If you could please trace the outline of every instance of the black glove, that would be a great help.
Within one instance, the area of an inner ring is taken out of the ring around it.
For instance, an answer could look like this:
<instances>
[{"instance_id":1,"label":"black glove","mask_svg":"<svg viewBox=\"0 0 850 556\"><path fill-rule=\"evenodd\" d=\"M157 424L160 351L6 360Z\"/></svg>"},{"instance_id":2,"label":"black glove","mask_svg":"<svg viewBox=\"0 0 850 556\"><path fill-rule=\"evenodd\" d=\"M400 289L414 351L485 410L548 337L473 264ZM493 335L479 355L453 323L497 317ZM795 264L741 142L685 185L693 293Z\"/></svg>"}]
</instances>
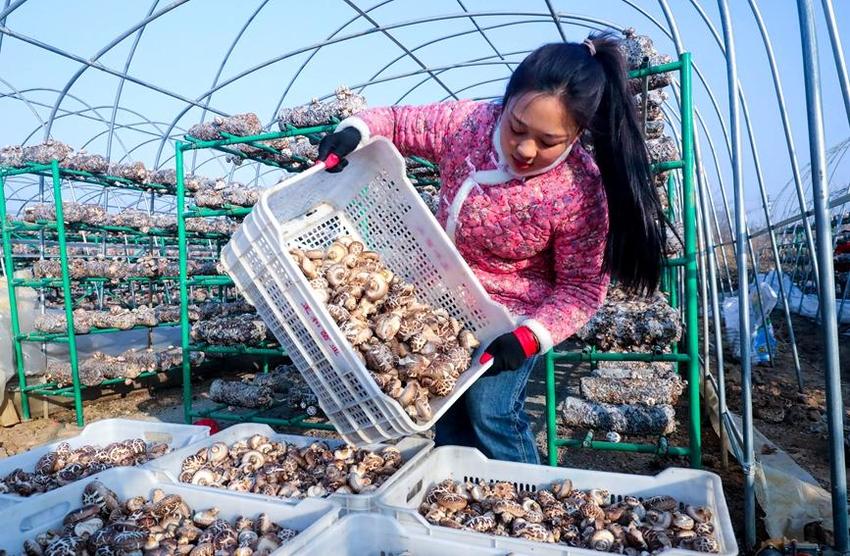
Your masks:
<instances>
[{"instance_id":1,"label":"black glove","mask_svg":"<svg viewBox=\"0 0 850 556\"><path fill-rule=\"evenodd\" d=\"M361 134L355 127L348 127L339 131L327 135L321 139L318 148L318 161L325 161L332 154L339 158L338 163L327 168L327 172L337 173L342 171L349 164L345 157L355 150L362 138Z\"/></svg>"},{"instance_id":2,"label":"black glove","mask_svg":"<svg viewBox=\"0 0 850 556\"><path fill-rule=\"evenodd\" d=\"M485 374L492 376L506 370L515 370L522 366L527 359L539 351L539 342L533 332L528 327L522 326L512 332L503 334L495 339L486 349L479 362L484 364L491 359L495 362Z\"/></svg>"}]
</instances>

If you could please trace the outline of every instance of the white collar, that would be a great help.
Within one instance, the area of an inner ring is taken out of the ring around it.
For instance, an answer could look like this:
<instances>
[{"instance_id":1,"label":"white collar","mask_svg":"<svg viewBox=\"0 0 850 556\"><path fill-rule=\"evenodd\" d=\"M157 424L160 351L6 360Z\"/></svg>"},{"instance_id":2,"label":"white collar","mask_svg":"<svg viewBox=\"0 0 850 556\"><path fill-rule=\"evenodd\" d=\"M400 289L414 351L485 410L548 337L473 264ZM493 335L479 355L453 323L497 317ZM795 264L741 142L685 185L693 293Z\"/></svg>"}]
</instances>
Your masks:
<instances>
[{"instance_id":1,"label":"white collar","mask_svg":"<svg viewBox=\"0 0 850 556\"><path fill-rule=\"evenodd\" d=\"M550 164L541 169L527 172L518 172L513 169L507 161L500 144L500 136L501 116L495 126L491 137L494 150L497 157L497 168L490 170L479 170L474 172L473 178L478 184L485 185L492 185L505 183L514 179L524 179L545 173L560 165L567 158L576 142L577 138Z\"/></svg>"}]
</instances>

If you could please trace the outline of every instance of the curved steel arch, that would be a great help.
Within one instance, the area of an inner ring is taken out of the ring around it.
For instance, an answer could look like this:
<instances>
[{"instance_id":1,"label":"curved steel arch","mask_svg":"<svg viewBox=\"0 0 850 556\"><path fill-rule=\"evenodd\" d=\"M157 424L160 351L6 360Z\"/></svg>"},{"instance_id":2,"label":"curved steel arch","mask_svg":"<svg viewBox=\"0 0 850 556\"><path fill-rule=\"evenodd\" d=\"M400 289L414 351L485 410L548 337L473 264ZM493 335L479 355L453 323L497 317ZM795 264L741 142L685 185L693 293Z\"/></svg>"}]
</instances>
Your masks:
<instances>
[{"instance_id":1,"label":"curved steel arch","mask_svg":"<svg viewBox=\"0 0 850 556\"><path fill-rule=\"evenodd\" d=\"M406 56L412 60L431 75L434 80L454 98L457 98L453 91L435 75L427 69L426 65L386 29L381 28L379 24L350 0L342 0L369 22L384 35L405 52Z\"/></svg>"},{"instance_id":2,"label":"curved steel arch","mask_svg":"<svg viewBox=\"0 0 850 556\"><path fill-rule=\"evenodd\" d=\"M11 6L7 0L5 8L0 13L0 22L4 22L1 24L5 25L6 18L18 8L29 0L16 0Z\"/></svg>"},{"instance_id":3,"label":"curved steel arch","mask_svg":"<svg viewBox=\"0 0 850 556\"><path fill-rule=\"evenodd\" d=\"M107 146L106 157L109 161L111 154L112 140L117 112L124 84L126 79L121 78L116 92L112 114L110 121L110 127L109 136L107 140ZM127 74L131 63L141 39L142 34L147 25L144 25L139 28L129 52L124 66L123 73ZM148 12L147 17L151 17L160 0L154 0ZM56 102L61 102L61 98L60 100Z\"/></svg>"},{"instance_id":4,"label":"curved steel arch","mask_svg":"<svg viewBox=\"0 0 850 556\"><path fill-rule=\"evenodd\" d=\"M45 121L34 107L34 104L24 96L22 91L17 88L4 78L0 77L0 82L8 88L13 94L8 96L16 98L24 103L27 108L31 111L37 120L44 126L46 122ZM0 99L6 96L8 95L0 95Z\"/></svg>"},{"instance_id":5,"label":"curved steel arch","mask_svg":"<svg viewBox=\"0 0 850 556\"><path fill-rule=\"evenodd\" d=\"M322 47L320 46L313 51L305 62L299 68L285 89L266 128L267 130L273 121L274 116L279 110L284 98L294 83L298 76L308 63ZM327 40L334 37L340 31L352 23L358 20L360 15L349 20L330 35ZM225 58L221 63L218 74L213 83L213 88L216 88L227 57L229 57L230 51L229 51ZM188 111L188 109L179 113L170 124L168 135L175 125ZM157 162L161 156L165 143L164 141L157 150L156 158ZM369 11L377 8L393 1L394 0L386 0L372 7ZM241 36L241 32L240 34L231 46L230 50L235 48L236 43ZM212 92L207 98L206 104L208 104L212 96ZM253 17L244 25L246 29ZM193 154L193 170L195 165L194 152ZM203 115L207 110L203 111L201 121L203 121ZM264 2L261 7L265 5Z\"/></svg>"},{"instance_id":6,"label":"curved steel arch","mask_svg":"<svg viewBox=\"0 0 850 556\"><path fill-rule=\"evenodd\" d=\"M99 118L89 118L100 122L107 126L107 132L109 128L109 122L102 116L98 112L98 110L111 108L111 105L103 105L96 107L92 107L80 99L76 99L86 108L75 111L67 111L55 118L54 121L67 117L74 116L82 116L87 112L91 112L98 115ZM39 129L38 127L28 134L22 144L26 144L29 140L35 136ZM141 114L129 109L121 108L121 110L143 118L146 118ZM126 152L127 148L121 139L116 139ZM143 131L137 128L131 128L135 131L148 134L153 133ZM125 128L130 129L129 126L121 125L120 128ZM146 123L152 123L149 119Z\"/></svg>"},{"instance_id":7,"label":"curved steel arch","mask_svg":"<svg viewBox=\"0 0 850 556\"><path fill-rule=\"evenodd\" d=\"M446 40L469 34L474 34L476 31L466 31L444 36L426 42L413 49L414 51L427 46ZM487 30L509 26L518 26L523 24L547 22L550 18L546 18L538 20L522 20L499 24L489 27L483 29ZM384 66L377 72L371 76L370 81L376 79L386 70L397 62L407 57L403 55L396 58ZM608 22L599 24L615 29L619 28ZM363 92L369 83L359 88L359 92ZM563 15L559 17L565 17L570 19L574 16ZM422 83L429 82L431 77L425 79ZM584 20L589 19L585 16L579 16ZM488 56L482 59L491 59L493 56ZM591 28L598 28L588 25L584 26ZM570 22L571 24L580 25L580 23L576 23ZM328 98L330 94L320 98ZM497 52L500 58L505 59L501 55ZM410 91L404 95L410 94ZM605 20L597 20L601 22ZM559 30L561 29L559 22Z\"/></svg>"},{"instance_id":8,"label":"curved steel arch","mask_svg":"<svg viewBox=\"0 0 850 556\"><path fill-rule=\"evenodd\" d=\"M260 4L251 14L243 25L230 45L220 63L212 83L213 88L217 84L226 64L239 41L247 30L250 25L261 11L267 4L270 0L261 0ZM192 172L194 172L197 158L197 150L192 152L192 160L191 164ZM205 120L207 109L203 109L199 121L200 124ZM204 101L204 107L208 106L212 99L212 94ZM155 163L157 163L161 154L162 146L157 151Z\"/></svg>"},{"instance_id":9,"label":"curved steel arch","mask_svg":"<svg viewBox=\"0 0 850 556\"><path fill-rule=\"evenodd\" d=\"M314 52L326 46L343 42L387 30L406 27L432 21L443 21L449 19L486 15L513 15L513 12L483 12L471 14L467 12L465 15L458 15L438 16L400 23L381 26L336 38L332 36L320 43L314 43L309 46L301 48L276 56L249 68L231 77L202 94L197 100L200 101L226 86L244 77L280 61L305 52ZM179 112L173 121L178 122L192 107L187 107ZM339 29L345 28L351 22L348 22Z\"/></svg>"},{"instance_id":10,"label":"curved steel arch","mask_svg":"<svg viewBox=\"0 0 850 556\"><path fill-rule=\"evenodd\" d=\"M467 12L463 14L453 14L421 18L416 20L394 23L327 40L294 50L271 58L244 70L220 83L202 94L191 104L196 107L199 102L220 89L246 76L287 58L322 47L343 42L376 33L431 22L443 21L473 16L477 17L512 16L539 16L539 13L515 12L477 12L471 13ZM189 108L184 108L175 118L175 122L188 112ZM0 28L1 33L4 28Z\"/></svg>"},{"instance_id":11,"label":"curved steel arch","mask_svg":"<svg viewBox=\"0 0 850 556\"><path fill-rule=\"evenodd\" d=\"M98 110L109 108L109 106L93 107L81 99L67 95L86 107L86 109L74 112L67 111L58 117L66 117L74 115L82 115L86 112L91 112L97 115L97 118L87 116L91 119L108 125L108 123L104 117L99 114ZM27 135L22 144L25 144L38 133L40 127L35 129ZM126 151L126 147L119 137L118 142Z\"/></svg>"},{"instance_id":12,"label":"curved steel arch","mask_svg":"<svg viewBox=\"0 0 850 556\"><path fill-rule=\"evenodd\" d=\"M145 27L149 22L153 21L190 0L173 0L173 2L158 12L154 13L149 13L149 15L132 27L119 35L99 51L82 67L69 79L56 102L54 109L51 113L45 133L45 138L47 138L51 129L53 120L65 96L70 89L83 74L90 67L100 58L120 43L126 38L135 32ZM121 88L125 79L130 79L126 71L120 72ZM134 46L128 59L127 66L132 59L132 56L135 51L135 46ZM152 8L156 6L159 0L154 0Z\"/></svg>"},{"instance_id":13,"label":"curved steel arch","mask_svg":"<svg viewBox=\"0 0 850 556\"><path fill-rule=\"evenodd\" d=\"M85 112L108 108L111 106L102 105L94 108L89 107L85 110L73 111L62 109L63 113L62 117L72 115L108 125L106 118L90 116ZM39 88L30 88L21 90L20 94L39 91L59 93L59 89L37 87ZM29 99L28 102L32 105L49 108L53 106L36 100ZM121 107L120 110L145 118L141 113L131 110L127 108ZM68 94L67 96L88 107L88 105L78 97L74 95ZM37 129L26 136L24 144L37 133ZM0 93L0 98L14 97L14 95Z\"/></svg>"},{"instance_id":14,"label":"curved steel arch","mask_svg":"<svg viewBox=\"0 0 850 556\"><path fill-rule=\"evenodd\" d=\"M158 122L146 119L140 122L133 122L117 125L117 129L125 129L139 133L143 133L149 135L153 135L156 140L161 139L161 133L156 134L152 132L146 131L140 126L149 125L158 129L160 125L164 126L167 122ZM96 139L106 134L112 133L114 127L110 126L111 128L97 133L88 139L80 148L85 148ZM130 114L144 118L144 116L134 111L122 107L118 110L123 110ZM70 113L66 115L77 115L77 113ZM102 106L95 108L104 108Z\"/></svg>"},{"instance_id":15,"label":"curved steel arch","mask_svg":"<svg viewBox=\"0 0 850 556\"><path fill-rule=\"evenodd\" d=\"M530 23L544 23L549 20L543 19L541 20L525 20L499 24L484 28L484 30L490 30L510 26L512 27ZM460 36L473 33L473 31L465 31L458 33L438 38L424 43L417 48L428 46L446 40ZM431 79L425 78L407 91L395 101L395 104L401 103L404 99L420 86L425 84ZM375 78L392 64L404 57L398 57L371 78ZM531 50L515 51L524 55L532 51ZM491 59L492 55L487 57L476 59L477 60ZM358 90L361 92L365 89L365 85ZM595 28L589 25L582 25L589 28Z\"/></svg>"},{"instance_id":16,"label":"curved steel arch","mask_svg":"<svg viewBox=\"0 0 850 556\"><path fill-rule=\"evenodd\" d=\"M132 76L124 74L100 63L90 61L80 56L58 48L21 33L18 33L4 26L0 26L0 34L4 34L63 57L75 61L88 67L92 67L106 73L120 78L124 78L129 81L151 90L192 105L199 106L197 103L189 98ZM227 115L226 113L208 107L206 108L222 115ZM185 2L189 0L179 0Z\"/></svg>"}]
</instances>

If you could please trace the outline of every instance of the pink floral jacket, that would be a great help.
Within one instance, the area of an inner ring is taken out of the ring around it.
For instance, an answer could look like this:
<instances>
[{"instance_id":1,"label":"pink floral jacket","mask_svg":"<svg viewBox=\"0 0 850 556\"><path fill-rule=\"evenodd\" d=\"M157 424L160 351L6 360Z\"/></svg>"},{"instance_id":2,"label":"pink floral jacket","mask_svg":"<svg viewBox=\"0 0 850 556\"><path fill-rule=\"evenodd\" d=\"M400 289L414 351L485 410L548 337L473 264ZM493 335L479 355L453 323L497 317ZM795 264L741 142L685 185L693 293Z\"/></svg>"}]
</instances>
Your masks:
<instances>
[{"instance_id":1,"label":"pink floral jacket","mask_svg":"<svg viewBox=\"0 0 850 556\"><path fill-rule=\"evenodd\" d=\"M532 177L511 179L503 184L474 186L458 208L450 209L459 189L474 171L496 168L499 154L492 141L501 112L500 104L472 101L453 101L420 106L399 106L369 109L343 121L338 128L357 127L365 140L371 135L380 135L390 139L404 156L423 156L439 165L442 184L437 218L443 227L453 230L455 245L493 299L503 304L536 334L543 352L572 335L592 316L604 300L609 280L602 266L608 223L606 196L597 166L591 156L577 143L563 162L546 172Z\"/></svg>"}]
</instances>

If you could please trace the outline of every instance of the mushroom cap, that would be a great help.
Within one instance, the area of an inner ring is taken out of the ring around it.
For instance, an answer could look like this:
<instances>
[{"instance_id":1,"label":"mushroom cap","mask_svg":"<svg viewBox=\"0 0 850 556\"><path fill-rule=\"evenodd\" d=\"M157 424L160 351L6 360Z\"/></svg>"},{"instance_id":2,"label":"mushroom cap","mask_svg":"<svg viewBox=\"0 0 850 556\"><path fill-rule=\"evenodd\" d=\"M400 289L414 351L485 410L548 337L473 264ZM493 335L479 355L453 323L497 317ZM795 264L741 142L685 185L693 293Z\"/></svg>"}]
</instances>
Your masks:
<instances>
[{"instance_id":1,"label":"mushroom cap","mask_svg":"<svg viewBox=\"0 0 850 556\"><path fill-rule=\"evenodd\" d=\"M439 490L434 497L437 504L441 507L451 511L457 511L466 507L469 501L462 495L452 492L444 490Z\"/></svg>"},{"instance_id":2,"label":"mushroom cap","mask_svg":"<svg viewBox=\"0 0 850 556\"><path fill-rule=\"evenodd\" d=\"M389 291L389 282L384 276L379 273L372 273L366 285L364 295L372 302L378 301L386 297Z\"/></svg>"},{"instance_id":3,"label":"mushroom cap","mask_svg":"<svg viewBox=\"0 0 850 556\"><path fill-rule=\"evenodd\" d=\"M609 551L615 541L615 538L612 532L606 529L595 530L590 541L590 548L600 551L605 552Z\"/></svg>"},{"instance_id":4,"label":"mushroom cap","mask_svg":"<svg viewBox=\"0 0 850 556\"><path fill-rule=\"evenodd\" d=\"M686 514L692 518L697 523L706 523L711 521L713 515L711 509L706 506L695 506L689 505L685 507Z\"/></svg>"},{"instance_id":5,"label":"mushroom cap","mask_svg":"<svg viewBox=\"0 0 850 556\"><path fill-rule=\"evenodd\" d=\"M505 499L499 499L493 505L493 511L497 514L507 514L511 516L519 518L524 517L526 512L522 505L513 500Z\"/></svg>"},{"instance_id":6,"label":"mushroom cap","mask_svg":"<svg viewBox=\"0 0 850 556\"><path fill-rule=\"evenodd\" d=\"M73 525L97 516L100 512L100 506L93 504L89 504L76 509L66 514L63 520L63 524L67 526L69 525Z\"/></svg>"},{"instance_id":7,"label":"mushroom cap","mask_svg":"<svg viewBox=\"0 0 850 556\"><path fill-rule=\"evenodd\" d=\"M418 381L414 380L410 380L407 384L399 397L397 401L404 407L411 405L417 398L422 388Z\"/></svg>"}]
</instances>

